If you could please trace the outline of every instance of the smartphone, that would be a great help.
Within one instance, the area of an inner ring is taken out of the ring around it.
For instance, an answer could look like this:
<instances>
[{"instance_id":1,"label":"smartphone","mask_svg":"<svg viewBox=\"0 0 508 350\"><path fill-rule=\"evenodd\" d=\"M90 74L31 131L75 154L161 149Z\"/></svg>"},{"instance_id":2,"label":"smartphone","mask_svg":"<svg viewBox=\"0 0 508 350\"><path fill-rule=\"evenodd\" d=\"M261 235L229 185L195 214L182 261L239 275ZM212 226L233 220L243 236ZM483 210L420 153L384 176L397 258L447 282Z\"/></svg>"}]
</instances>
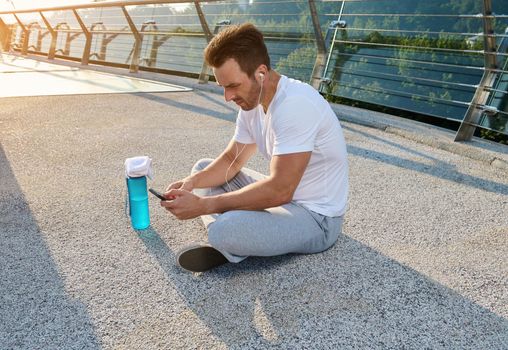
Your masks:
<instances>
[{"instance_id":1,"label":"smartphone","mask_svg":"<svg viewBox=\"0 0 508 350\"><path fill-rule=\"evenodd\" d=\"M167 200L161 193L157 191L152 188L149 188L149 190L150 192L161 200L163 201Z\"/></svg>"}]
</instances>

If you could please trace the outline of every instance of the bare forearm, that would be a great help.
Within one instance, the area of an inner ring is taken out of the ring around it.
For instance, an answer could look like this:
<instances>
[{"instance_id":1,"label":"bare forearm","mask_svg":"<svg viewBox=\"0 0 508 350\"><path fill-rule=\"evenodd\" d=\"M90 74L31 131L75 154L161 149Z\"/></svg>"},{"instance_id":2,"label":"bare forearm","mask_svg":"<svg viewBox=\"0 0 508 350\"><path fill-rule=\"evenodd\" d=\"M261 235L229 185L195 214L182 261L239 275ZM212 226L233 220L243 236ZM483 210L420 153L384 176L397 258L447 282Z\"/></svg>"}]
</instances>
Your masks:
<instances>
[{"instance_id":1,"label":"bare forearm","mask_svg":"<svg viewBox=\"0 0 508 350\"><path fill-rule=\"evenodd\" d=\"M191 176L187 179L192 182L194 188L206 188L219 186L230 180L240 171L243 166L254 153L256 150L256 144L240 144L232 140L224 152L202 171Z\"/></svg>"},{"instance_id":2,"label":"bare forearm","mask_svg":"<svg viewBox=\"0 0 508 350\"><path fill-rule=\"evenodd\" d=\"M222 213L231 210L261 210L282 205L291 201L311 156L311 152L297 153L279 156L274 156L270 165L270 175L269 177L246 186L239 190L215 196L203 198L206 213Z\"/></svg>"},{"instance_id":3,"label":"bare forearm","mask_svg":"<svg viewBox=\"0 0 508 350\"><path fill-rule=\"evenodd\" d=\"M190 192L190 188L173 188L167 192L167 198L175 198L172 200L166 201L162 201L161 204L179 219L188 219L203 215L217 213L221 213L232 210L261 210L282 205L291 201L305 169L310 159L311 152L305 152L273 157L270 168L271 168L269 177L246 186L239 190L215 196L205 197L199 197ZM244 161L240 161L240 167ZM211 166L212 172L215 167ZM251 147L251 151L256 150Z\"/></svg>"},{"instance_id":4,"label":"bare forearm","mask_svg":"<svg viewBox=\"0 0 508 350\"><path fill-rule=\"evenodd\" d=\"M278 185L270 179L265 179L249 185L239 190L215 196L201 198L203 199L207 214L216 213L221 213L232 210L261 210L282 205L289 202L292 198L293 192L283 186Z\"/></svg>"},{"instance_id":5,"label":"bare forearm","mask_svg":"<svg viewBox=\"0 0 508 350\"><path fill-rule=\"evenodd\" d=\"M192 182L193 188L203 188L214 187L219 186L230 180L238 173L240 169L235 164L231 165L231 164L226 157L219 157L203 170L187 178Z\"/></svg>"}]
</instances>

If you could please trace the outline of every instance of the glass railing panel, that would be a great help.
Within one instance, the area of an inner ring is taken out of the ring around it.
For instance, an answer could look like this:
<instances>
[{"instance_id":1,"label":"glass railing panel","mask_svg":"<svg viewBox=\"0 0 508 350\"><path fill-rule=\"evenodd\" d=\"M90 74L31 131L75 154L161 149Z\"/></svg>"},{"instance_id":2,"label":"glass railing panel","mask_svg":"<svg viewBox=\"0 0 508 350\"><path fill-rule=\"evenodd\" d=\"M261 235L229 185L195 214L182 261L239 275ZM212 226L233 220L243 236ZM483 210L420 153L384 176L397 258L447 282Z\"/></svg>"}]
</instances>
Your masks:
<instances>
[{"instance_id":1,"label":"glass railing panel","mask_svg":"<svg viewBox=\"0 0 508 350\"><path fill-rule=\"evenodd\" d=\"M228 24L238 24L249 22L255 24L264 34L270 57L272 67L276 69L281 73L305 81L310 80L316 54L315 38L310 15L308 1L304 0L280 1L263 0L253 2L245 1L229 1L202 3L203 11L212 31L219 31Z\"/></svg>"},{"instance_id":2,"label":"glass railing panel","mask_svg":"<svg viewBox=\"0 0 508 350\"><path fill-rule=\"evenodd\" d=\"M62 11L51 18L53 26L58 32L56 48L56 53L62 55L81 59L86 40L84 33L83 33L75 16L72 11Z\"/></svg>"},{"instance_id":3,"label":"glass railing panel","mask_svg":"<svg viewBox=\"0 0 508 350\"><path fill-rule=\"evenodd\" d=\"M203 50L206 45L206 39L194 4L180 4L179 6L161 5L155 5L128 7L130 15L143 37L140 58L140 66L197 74L200 72L203 63L202 54Z\"/></svg>"},{"instance_id":4,"label":"glass railing panel","mask_svg":"<svg viewBox=\"0 0 508 350\"><path fill-rule=\"evenodd\" d=\"M283 1L259 0L254 2L240 1L202 2L202 7L208 23L212 26L217 24L225 20L229 20L233 24L238 24L248 22L252 23L269 33L278 33L283 34L290 33L302 35L307 34L312 32L312 23L310 19L308 0L291 0Z\"/></svg>"},{"instance_id":5,"label":"glass railing panel","mask_svg":"<svg viewBox=\"0 0 508 350\"><path fill-rule=\"evenodd\" d=\"M131 56L134 43L134 38L124 15L119 7L103 8L77 10L80 16L90 32L92 32L90 59L94 60L125 64L130 61L129 57Z\"/></svg>"},{"instance_id":6,"label":"glass railing panel","mask_svg":"<svg viewBox=\"0 0 508 350\"><path fill-rule=\"evenodd\" d=\"M393 1L346 1L340 19L345 21L346 27L335 30L335 39L330 44L330 60L326 75L330 83L322 87L323 92L336 96L448 119L461 120L475 91L475 86L483 75L484 58L482 53L483 43L481 34L482 28L482 19L476 16L481 10L480 2L465 4L454 2L445 3L435 0L416 2L405 2ZM328 18L339 17L340 13L336 11L328 14Z\"/></svg>"},{"instance_id":7,"label":"glass railing panel","mask_svg":"<svg viewBox=\"0 0 508 350\"><path fill-rule=\"evenodd\" d=\"M122 12L120 7L107 7L103 8L79 9L77 10L86 26L90 28L98 23L102 23L108 30L115 31L125 31L129 32L128 24Z\"/></svg>"},{"instance_id":8,"label":"glass railing panel","mask_svg":"<svg viewBox=\"0 0 508 350\"><path fill-rule=\"evenodd\" d=\"M189 33L184 35L175 35L171 37L160 47L156 67L159 68L191 73L198 74L200 71L203 64L203 59L202 52L206 44L206 40L203 35L195 36L191 36Z\"/></svg>"}]
</instances>

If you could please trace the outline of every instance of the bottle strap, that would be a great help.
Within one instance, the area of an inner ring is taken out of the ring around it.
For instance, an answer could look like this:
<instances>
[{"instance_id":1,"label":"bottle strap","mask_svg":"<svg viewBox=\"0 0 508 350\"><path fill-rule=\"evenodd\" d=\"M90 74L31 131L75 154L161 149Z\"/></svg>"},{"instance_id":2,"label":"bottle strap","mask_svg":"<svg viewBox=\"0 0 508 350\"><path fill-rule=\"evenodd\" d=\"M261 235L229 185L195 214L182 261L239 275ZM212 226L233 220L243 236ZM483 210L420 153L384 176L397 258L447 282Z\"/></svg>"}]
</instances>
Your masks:
<instances>
[{"instance_id":1,"label":"bottle strap","mask_svg":"<svg viewBox=\"0 0 508 350\"><path fill-rule=\"evenodd\" d=\"M131 209L129 201L128 186L128 179L126 176L125 180L126 182L126 186L124 189L125 196L123 197L125 198L124 205L124 213L126 217L132 216L131 215Z\"/></svg>"}]
</instances>

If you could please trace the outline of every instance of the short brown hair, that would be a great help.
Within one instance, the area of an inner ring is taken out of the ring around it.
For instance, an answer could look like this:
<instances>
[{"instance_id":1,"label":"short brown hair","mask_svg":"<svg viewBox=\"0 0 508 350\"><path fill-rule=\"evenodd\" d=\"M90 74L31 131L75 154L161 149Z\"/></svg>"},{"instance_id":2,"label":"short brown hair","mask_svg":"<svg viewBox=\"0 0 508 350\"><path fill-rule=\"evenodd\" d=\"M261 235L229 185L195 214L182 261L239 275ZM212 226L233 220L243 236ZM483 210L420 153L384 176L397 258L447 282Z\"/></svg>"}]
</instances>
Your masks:
<instances>
[{"instance_id":1,"label":"short brown hair","mask_svg":"<svg viewBox=\"0 0 508 350\"><path fill-rule=\"evenodd\" d=\"M249 77L253 75L256 69L262 64L266 65L270 70L270 60L266 46L261 32L251 23L231 26L223 30L213 38L207 46L204 52L205 60L208 65L215 68L222 66L226 60L233 58L239 65L242 71L246 73Z\"/></svg>"}]
</instances>

